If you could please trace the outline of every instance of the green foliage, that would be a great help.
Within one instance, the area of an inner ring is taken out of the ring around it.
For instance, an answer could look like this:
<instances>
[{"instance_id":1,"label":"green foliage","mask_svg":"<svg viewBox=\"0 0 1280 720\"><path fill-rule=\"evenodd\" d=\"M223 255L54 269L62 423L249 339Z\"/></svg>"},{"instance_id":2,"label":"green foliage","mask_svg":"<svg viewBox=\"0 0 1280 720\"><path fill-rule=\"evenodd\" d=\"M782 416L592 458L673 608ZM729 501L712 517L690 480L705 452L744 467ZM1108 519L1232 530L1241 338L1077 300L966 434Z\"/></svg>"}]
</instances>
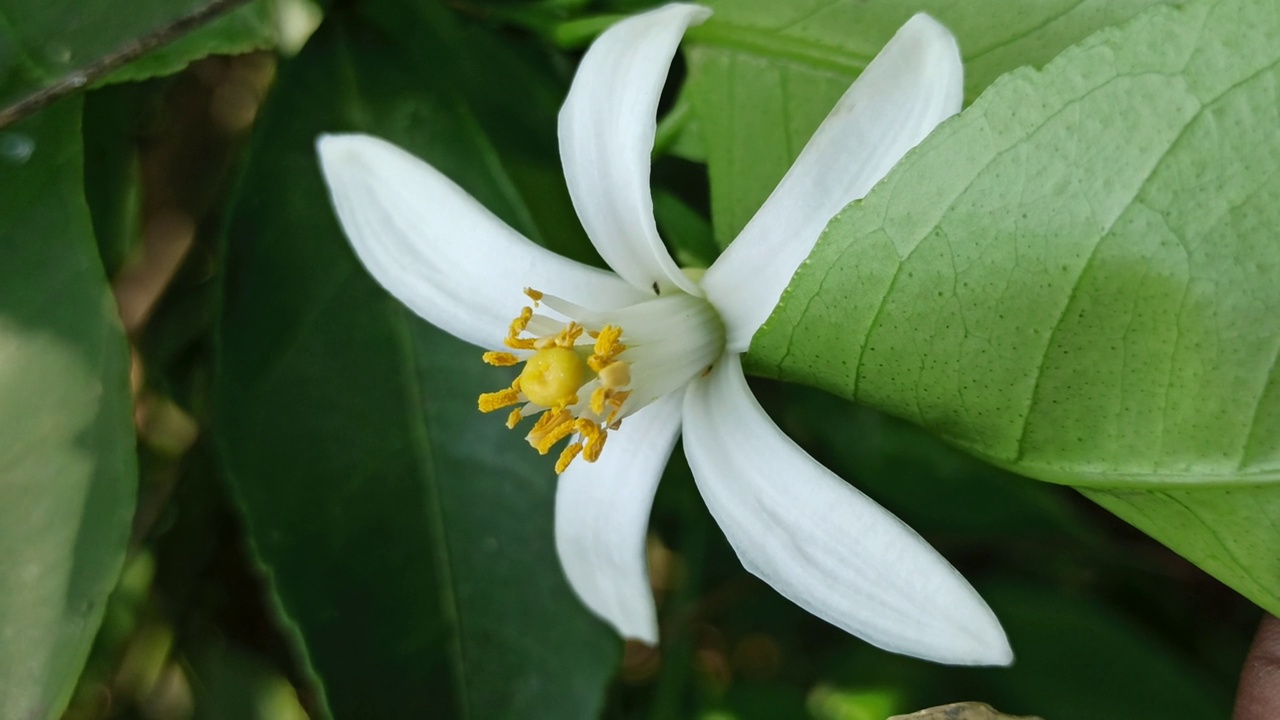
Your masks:
<instances>
[{"instance_id":1,"label":"green foliage","mask_svg":"<svg viewBox=\"0 0 1280 720\"><path fill-rule=\"evenodd\" d=\"M341 233L321 181L313 143L321 132L373 132L429 160L518 230L560 253L598 264L568 200L557 155L556 118L578 56L592 36L653 0L367 0L331 3L321 31L272 78L276 57L200 58L273 47L282 4L165 0L70 3L0 0L0 124L13 123L15 104L92 87L0 132L0 718L522 718L873 718L966 699L1055 720L1224 718L1257 609L1063 486L1073 486L1273 611L1280 611L1273 557L1280 510L1280 336L1278 80L1280 13L1270 0L1025 0L1009 3L711 0L716 14L688 37L664 102L652 178L657 223L681 264L705 267L749 219L833 103L906 18L924 9L956 32L966 61L967 112L943 127L868 197L837 216L751 351L757 371L835 392L762 381L753 388L776 421L813 456L908 522L974 581L1007 627L1018 659L1013 669L945 668L878 650L811 617L746 572L708 514L678 453L658 491L649 543L663 641L656 650L627 646L582 608L564 583L552 543L554 475L499 418L475 413L475 395L507 385L511 376L408 312L367 277ZM107 281L131 312L126 340ZM233 95L235 118L213 112Z\"/></svg>"},{"instance_id":2,"label":"green foliage","mask_svg":"<svg viewBox=\"0 0 1280 720\"><path fill-rule=\"evenodd\" d=\"M603 684L621 652L617 639L574 600L559 570L552 541L553 476L549 463L532 462L527 444L498 418L475 413L477 391L506 386L510 374L481 364L479 351L425 324L377 287L360 267L331 212L315 158L314 141L320 132L367 131L392 139L436 164L514 224L531 231L533 214L464 94L438 68L467 60L443 54L448 16L402 16L390 9L375 21L344 13L331 18L301 54L284 69L254 145L227 233L227 280L216 396L221 453L246 519L250 542L271 578L282 611L335 717L584 717L598 712ZM413 44L388 43L401 27L413 27ZM473 81L515 83L519 77L488 76ZM507 125L508 137L519 137L518 125Z\"/></svg>"},{"instance_id":3,"label":"green foliage","mask_svg":"<svg viewBox=\"0 0 1280 720\"><path fill-rule=\"evenodd\" d=\"M273 47L275 40L273 0L252 0L191 32L181 35L171 42L160 46L109 75L104 82L114 83L144 80L153 77L171 75L183 69L192 61L212 55L232 55Z\"/></svg>"},{"instance_id":4,"label":"green foliage","mask_svg":"<svg viewBox=\"0 0 1280 720\"><path fill-rule=\"evenodd\" d=\"M1040 65L1095 31L1124 20L1161 0L1063 0L993 5L945 0L904 3L894 0L777 2L773 0L714 0L706 3L716 12L706 24L692 32L686 48L690 68L689 95L696 110L710 176L716 238L722 247L733 239L767 197L821 121L857 75L910 16L919 11L930 13L956 34L965 62L967 98L973 99L997 77L1023 65Z\"/></svg>"},{"instance_id":5,"label":"green foliage","mask_svg":"<svg viewBox=\"0 0 1280 720\"><path fill-rule=\"evenodd\" d=\"M1205 0L1180 7L1160 7L1072 48L1041 71L1019 70L998 81L970 109L935 133L864 200L836 217L752 347L756 368L779 377L800 380L910 419L971 452L1026 476L1076 486L1273 612L1280 612L1280 579L1273 573L1280 453L1280 378L1277 374L1280 253L1273 231L1280 223L1279 149L1276 96L1280 11L1268 3Z\"/></svg>"},{"instance_id":6,"label":"green foliage","mask_svg":"<svg viewBox=\"0 0 1280 720\"><path fill-rule=\"evenodd\" d=\"M0 6L0 112L56 85L72 91L93 81L124 59L153 44L157 36L171 42L114 73L108 81L127 81L174 73L191 61L215 53L238 53L270 46L274 38L270 0L257 0L186 36L187 27L174 25L213 7L220 11L233 4L208 0L133 0L125 7L113 2L31 2L10 0Z\"/></svg>"},{"instance_id":7,"label":"green foliage","mask_svg":"<svg viewBox=\"0 0 1280 720\"><path fill-rule=\"evenodd\" d=\"M0 134L0 246L5 250L0 269L0 528L0 716L7 718L59 718L77 680L122 565L132 516L137 475L124 334L111 302L83 195L79 132L80 100L73 98Z\"/></svg>"}]
</instances>

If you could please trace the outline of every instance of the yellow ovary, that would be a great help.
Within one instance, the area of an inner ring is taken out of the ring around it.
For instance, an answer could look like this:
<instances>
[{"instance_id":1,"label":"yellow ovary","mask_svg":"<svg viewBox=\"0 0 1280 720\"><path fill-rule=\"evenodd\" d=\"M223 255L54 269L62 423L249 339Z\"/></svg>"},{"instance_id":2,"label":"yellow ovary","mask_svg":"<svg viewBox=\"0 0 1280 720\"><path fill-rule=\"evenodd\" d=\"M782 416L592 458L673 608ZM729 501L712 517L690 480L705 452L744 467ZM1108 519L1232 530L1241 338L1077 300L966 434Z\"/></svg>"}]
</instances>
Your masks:
<instances>
[{"instance_id":1,"label":"yellow ovary","mask_svg":"<svg viewBox=\"0 0 1280 720\"><path fill-rule=\"evenodd\" d=\"M583 385L586 368L585 361L574 350L560 347L552 347L539 350L527 360L520 376L521 388L530 402L549 407L573 405L577 400L576 392Z\"/></svg>"}]
</instances>

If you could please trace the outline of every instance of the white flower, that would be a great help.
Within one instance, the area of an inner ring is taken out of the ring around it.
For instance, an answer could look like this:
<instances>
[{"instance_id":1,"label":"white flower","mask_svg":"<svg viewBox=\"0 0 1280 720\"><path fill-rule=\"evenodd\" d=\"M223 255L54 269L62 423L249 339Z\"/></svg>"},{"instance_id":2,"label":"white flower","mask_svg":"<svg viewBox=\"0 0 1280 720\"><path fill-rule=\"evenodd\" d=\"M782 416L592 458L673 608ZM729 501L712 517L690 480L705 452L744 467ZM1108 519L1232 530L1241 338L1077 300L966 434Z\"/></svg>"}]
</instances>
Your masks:
<instances>
[{"instance_id":1,"label":"white flower","mask_svg":"<svg viewBox=\"0 0 1280 720\"><path fill-rule=\"evenodd\" d=\"M627 637L655 644L658 632L645 561L646 525L657 482L680 432L697 487L745 567L806 610L880 647L937 661L960 664L1007 664L1013 657L998 620L963 577L906 525L812 459L773 424L748 390L739 358L833 214L870 190L910 148L961 107L962 68L953 36L931 18L918 14L901 29L832 110L779 185L736 240L698 281L675 266L656 231L648 182L656 109L668 67L685 30L711 14L699 6L675 3L620 22L600 36L585 55L559 119L560 147L568 188L585 230L613 274L559 256L522 237L432 167L381 139L358 135L325 135L318 140L321 165L343 228L368 271L397 298L436 326L488 350L486 362L525 366L511 388L481 396L482 410L513 405L508 424L541 412L528 438L542 453L563 440L556 503L556 544L564 571L583 603Z\"/></svg>"}]
</instances>

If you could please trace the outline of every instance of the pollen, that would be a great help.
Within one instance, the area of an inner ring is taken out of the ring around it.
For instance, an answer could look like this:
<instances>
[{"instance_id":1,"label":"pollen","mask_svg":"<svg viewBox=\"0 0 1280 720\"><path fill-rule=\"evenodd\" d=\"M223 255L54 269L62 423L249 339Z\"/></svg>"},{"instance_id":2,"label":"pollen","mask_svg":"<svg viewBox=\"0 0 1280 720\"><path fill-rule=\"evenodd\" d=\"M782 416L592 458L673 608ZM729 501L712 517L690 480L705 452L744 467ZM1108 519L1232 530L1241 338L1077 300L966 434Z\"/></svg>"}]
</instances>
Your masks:
<instances>
[{"instance_id":1,"label":"pollen","mask_svg":"<svg viewBox=\"0 0 1280 720\"><path fill-rule=\"evenodd\" d=\"M519 377L522 391L531 402L549 407L567 406L576 402L578 389L583 385L586 369L583 359L573 350L565 347L553 346L539 350L527 360Z\"/></svg>"}]
</instances>

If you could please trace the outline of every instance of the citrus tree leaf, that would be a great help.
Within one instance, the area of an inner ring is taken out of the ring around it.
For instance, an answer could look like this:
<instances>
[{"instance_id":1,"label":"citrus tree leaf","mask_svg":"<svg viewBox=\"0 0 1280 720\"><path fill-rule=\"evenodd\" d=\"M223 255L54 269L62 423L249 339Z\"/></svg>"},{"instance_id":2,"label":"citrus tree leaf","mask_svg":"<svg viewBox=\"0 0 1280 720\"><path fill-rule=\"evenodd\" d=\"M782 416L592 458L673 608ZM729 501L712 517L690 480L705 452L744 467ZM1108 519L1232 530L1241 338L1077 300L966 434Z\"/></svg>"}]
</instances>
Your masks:
<instances>
[{"instance_id":1,"label":"citrus tree leaf","mask_svg":"<svg viewBox=\"0 0 1280 720\"><path fill-rule=\"evenodd\" d=\"M0 264L0 579L0 718L59 718L80 674L123 562L133 512L137 478L127 352L124 335L97 252L83 190L79 100L61 103L0 135L0 242L5 258Z\"/></svg>"},{"instance_id":2,"label":"citrus tree leaf","mask_svg":"<svg viewBox=\"0 0 1280 720\"><path fill-rule=\"evenodd\" d=\"M1124 20L1161 0L1016 0L1012 2L958 2L942 0L902 3L895 0L777 2L773 0L708 0L715 12L705 25L692 31L686 49L690 69L688 95L696 111L710 175L716 238L722 247L733 239L767 197L839 97L905 21L917 12L928 12L956 33L965 63L967 96L971 101L998 76L1024 65L1041 65L1096 30Z\"/></svg>"},{"instance_id":3,"label":"citrus tree leaf","mask_svg":"<svg viewBox=\"0 0 1280 720\"><path fill-rule=\"evenodd\" d=\"M221 454L257 557L266 571L282 616L322 692L325 708L336 718L393 717L528 718L594 716L621 651L615 635L579 605L563 578L552 542L554 470L498 418L476 413L477 394L509 384L509 373L482 364L479 350L427 325L383 291L363 270L341 232L320 176L313 142L321 132L363 131L383 136L430 160L516 227L535 235L534 213L494 148L498 140L477 118L490 116L469 98L467 87L497 88L523 111L501 113L510 138L544 138L554 146L554 107L529 98L540 61L515 55L486 32L462 32L444 13L415 14L388 3L332 14L298 57L281 67L278 89L263 114L229 225L220 360L215 385ZM543 173L523 170L545 187Z\"/></svg>"},{"instance_id":4,"label":"citrus tree leaf","mask_svg":"<svg viewBox=\"0 0 1280 720\"><path fill-rule=\"evenodd\" d=\"M1280 515L1280 292L1280 247L1273 230L1280 225L1279 47L1280 7L1255 0L1199 0L1182 6L1154 8L1122 27L1103 31L1060 56L1042 71L1022 69L1001 79L959 117L943 125L866 198L837 215L752 346L754 366L765 373L811 383L909 419L976 455L1026 476L1076 486L1273 612L1280 611L1280 576L1273 571Z\"/></svg>"},{"instance_id":5,"label":"citrus tree leaf","mask_svg":"<svg viewBox=\"0 0 1280 720\"><path fill-rule=\"evenodd\" d=\"M0 0L0 128L28 115L60 97L78 91L132 61L137 62L116 74L114 80L135 80L178 71L192 60L214 53L238 53L267 46L273 38L269 0L255 0L210 25L204 25L243 4L246 0L129 0L122 2L30 2L26 0ZM201 27L188 39L178 39ZM175 46L162 47L177 40Z\"/></svg>"}]
</instances>

